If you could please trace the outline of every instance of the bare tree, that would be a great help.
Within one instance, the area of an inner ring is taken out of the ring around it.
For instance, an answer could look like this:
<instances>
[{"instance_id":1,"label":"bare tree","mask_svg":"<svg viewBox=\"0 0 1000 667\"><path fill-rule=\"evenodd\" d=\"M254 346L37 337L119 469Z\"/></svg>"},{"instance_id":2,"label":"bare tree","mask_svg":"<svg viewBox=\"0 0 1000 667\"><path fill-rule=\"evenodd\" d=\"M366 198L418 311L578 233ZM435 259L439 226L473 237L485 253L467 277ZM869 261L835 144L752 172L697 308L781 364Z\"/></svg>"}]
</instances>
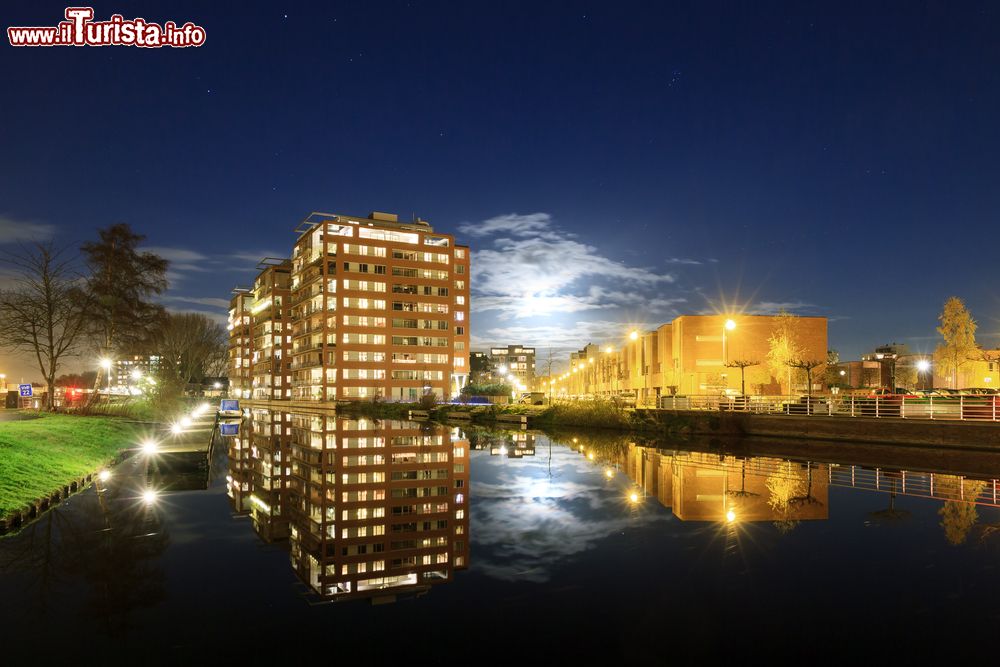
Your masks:
<instances>
[{"instance_id":1,"label":"bare tree","mask_svg":"<svg viewBox=\"0 0 1000 667\"><path fill-rule=\"evenodd\" d=\"M741 372L741 395L745 397L745 368L756 366L761 362L754 360L738 359L725 363L726 368L739 368Z\"/></svg>"},{"instance_id":2,"label":"bare tree","mask_svg":"<svg viewBox=\"0 0 1000 667\"><path fill-rule=\"evenodd\" d=\"M0 342L13 351L34 356L48 389L46 409L53 410L55 381L62 363L77 352L85 330L85 317L88 306L88 297L80 287L81 277L73 268L75 258L65 256L65 249L55 248L50 242L21 246L18 252L4 253L8 262L14 269L13 286L0 293Z\"/></svg>"},{"instance_id":3,"label":"bare tree","mask_svg":"<svg viewBox=\"0 0 1000 667\"><path fill-rule=\"evenodd\" d=\"M157 337L153 347L161 357L161 368L166 377L180 385L186 385L195 380L201 380L209 373L209 369L227 345L227 337L225 328L199 313L168 313L165 325Z\"/></svg>"},{"instance_id":4,"label":"bare tree","mask_svg":"<svg viewBox=\"0 0 1000 667\"><path fill-rule=\"evenodd\" d=\"M792 359L787 362L788 367L799 369L805 371L807 380L807 396L811 404L812 377L812 373L815 368L826 365L826 360L816 360Z\"/></svg>"}]
</instances>

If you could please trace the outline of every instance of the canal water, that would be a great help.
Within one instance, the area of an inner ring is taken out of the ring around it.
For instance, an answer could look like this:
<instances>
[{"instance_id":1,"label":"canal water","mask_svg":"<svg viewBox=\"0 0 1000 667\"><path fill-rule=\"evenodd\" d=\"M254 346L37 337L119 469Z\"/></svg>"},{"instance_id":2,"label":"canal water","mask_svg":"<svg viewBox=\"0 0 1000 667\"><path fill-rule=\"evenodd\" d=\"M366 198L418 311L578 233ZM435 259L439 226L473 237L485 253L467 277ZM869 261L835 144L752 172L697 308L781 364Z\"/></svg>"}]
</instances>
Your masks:
<instances>
[{"instance_id":1,"label":"canal water","mask_svg":"<svg viewBox=\"0 0 1000 667\"><path fill-rule=\"evenodd\" d=\"M116 469L111 479L67 501L16 535L0 540L0 640L13 665L70 654L104 664L199 664L210 659L256 663L275 660L361 658L367 665L395 661L442 665L459 661L617 660L683 664L760 659L787 661L952 660L992 656L1000 614L1000 518L995 477L1000 476L1000 456L795 441L644 440L584 431L547 435L258 410L218 432L210 458L138 454Z\"/></svg>"}]
</instances>

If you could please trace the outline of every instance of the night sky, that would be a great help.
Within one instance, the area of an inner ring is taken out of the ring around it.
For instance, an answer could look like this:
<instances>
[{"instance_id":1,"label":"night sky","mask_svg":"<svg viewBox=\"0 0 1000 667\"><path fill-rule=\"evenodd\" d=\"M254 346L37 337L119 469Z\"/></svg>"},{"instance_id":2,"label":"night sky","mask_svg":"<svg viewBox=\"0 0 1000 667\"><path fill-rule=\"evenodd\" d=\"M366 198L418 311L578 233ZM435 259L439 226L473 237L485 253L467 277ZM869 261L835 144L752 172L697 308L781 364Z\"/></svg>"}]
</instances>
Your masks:
<instances>
[{"instance_id":1,"label":"night sky","mask_svg":"<svg viewBox=\"0 0 1000 667\"><path fill-rule=\"evenodd\" d=\"M848 359L892 340L929 352L936 343L936 318L947 296L962 296L980 323L981 343L996 344L1000 313L995 276L1000 255L996 219L1000 206L1000 4L931 2L865 3L597 3L433 2L135 3L121 1L94 5L98 20L114 14L205 26L208 42L198 49L20 48L0 44L0 244L48 236L76 244L112 222L127 221L173 264L167 307L223 316L231 288L248 285L259 257L290 252L296 223L312 210L364 215L372 209L419 216L474 247L473 345L523 343L564 348L621 340L632 326L654 326L679 314L735 310L772 313L777 308L830 317L830 344ZM36 1L3 3L3 27L56 25L66 4Z\"/></svg>"}]
</instances>

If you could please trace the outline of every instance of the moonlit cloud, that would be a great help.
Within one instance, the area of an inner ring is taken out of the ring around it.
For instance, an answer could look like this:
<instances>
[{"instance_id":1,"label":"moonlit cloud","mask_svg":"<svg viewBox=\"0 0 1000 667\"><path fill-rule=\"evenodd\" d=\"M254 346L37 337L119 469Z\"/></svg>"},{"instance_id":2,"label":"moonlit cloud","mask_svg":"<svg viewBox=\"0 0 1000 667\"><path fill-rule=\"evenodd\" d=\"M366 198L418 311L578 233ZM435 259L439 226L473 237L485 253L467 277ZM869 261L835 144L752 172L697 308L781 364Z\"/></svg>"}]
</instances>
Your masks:
<instances>
[{"instance_id":1,"label":"moonlit cloud","mask_svg":"<svg viewBox=\"0 0 1000 667\"><path fill-rule=\"evenodd\" d=\"M621 531L666 520L664 513L654 513L633 517L621 503L619 490L607 485L600 470L566 447L552 446L551 457L510 460L475 454L474 464L482 473L473 490L471 510L476 533L477 549L472 567L494 578L510 581L547 582L566 559L596 547L600 542ZM545 437L539 437L536 447L546 447Z\"/></svg>"},{"instance_id":2,"label":"moonlit cloud","mask_svg":"<svg viewBox=\"0 0 1000 667\"><path fill-rule=\"evenodd\" d=\"M18 220L4 216L0 216L0 244L5 244L22 242L45 241L51 239L55 232L55 226L50 224Z\"/></svg>"},{"instance_id":3,"label":"moonlit cloud","mask_svg":"<svg viewBox=\"0 0 1000 667\"><path fill-rule=\"evenodd\" d=\"M459 227L463 233L483 239L490 238L491 246L474 252L472 266L473 310L477 312L496 311L498 319L541 317L591 310L613 309L657 298L656 308L678 302L676 297L662 297L661 292L675 281L674 275L645 267L631 266L608 257L555 224L548 213L502 215L477 223L466 223Z\"/></svg>"},{"instance_id":4,"label":"moonlit cloud","mask_svg":"<svg viewBox=\"0 0 1000 667\"><path fill-rule=\"evenodd\" d=\"M547 374L548 351L552 350L554 370L565 366L568 352L578 350L588 343L617 346L622 344L632 328L646 331L657 327L663 322L657 321L631 322L627 323L615 320L592 320L579 319L572 321L562 321L550 324L514 324L500 323L473 333L471 341L473 348L484 349L499 341L517 341L536 346L537 373Z\"/></svg>"},{"instance_id":5,"label":"moonlit cloud","mask_svg":"<svg viewBox=\"0 0 1000 667\"><path fill-rule=\"evenodd\" d=\"M225 327L228 323L228 314L223 314L216 311L209 311L194 309L167 307L166 310L171 313L182 314L188 313L202 315L212 321Z\"/></svg>"},{"instance_id":6,"label":"moonlit cloud","mask_svg":"<svg viewBox=\"0 0 1000 667\"><path fill-rule=\"evenodd\" d=\"M227 255L227 257L240 262L249 263L248 268L254 269L259 262L265 257L276 258L286 258L290 255L288 250L283 253L263 250L259 251L251 251L241 251L233 253Z\"/></svg>"},{"instance_id":7,"label":"moonlit cloud","mask_svg":"<svg viewBox=\"0 0 1000 667\"><path fill-rule=\"evenodd\" d=\"M789 302L776 302L764 301L752 305L746 310L746 314L757 315L774 315L784 311L800 315L807 315L820 310L820 307L814 304L799 301Z\"/></svg>"},{"instance_id":8,"label":"moonlit cloud","mask_svg":"<svg viewBox=\"0 0 1000 667\"><path fill-rule=\"evenodd\" d=\"M228 310L229 306L229 300L223 298L203 297L172 296L163 297L163 301L179 303L187 303L206 306Z\"/></svg>"}]
</instances>

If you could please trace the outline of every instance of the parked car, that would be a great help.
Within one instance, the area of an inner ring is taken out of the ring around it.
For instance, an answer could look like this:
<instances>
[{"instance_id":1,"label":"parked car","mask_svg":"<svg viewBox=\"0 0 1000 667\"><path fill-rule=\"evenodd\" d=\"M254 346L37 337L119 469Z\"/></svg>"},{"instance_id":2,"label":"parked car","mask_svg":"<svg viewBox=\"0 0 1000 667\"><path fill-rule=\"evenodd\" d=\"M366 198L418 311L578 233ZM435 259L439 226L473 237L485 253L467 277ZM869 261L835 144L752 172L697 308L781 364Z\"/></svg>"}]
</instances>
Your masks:
<instances>
[{"instance_id":1,"label":"parked car","mask_svg":"<svg viewBox=\"0 0 1000 667\"><path fill-rule=\"evenodd\" d=\"M883 388L876 389L869 393L869 398L881 398L885 397L908 398L915 398L919 396L915 391L900 387L896 387L895 389Z\"/></svg>"},{"instance_id":2,"label":"parked car","mask_svg":"<svg viewBox=\"0 0 1000 667\"><path fill-rule=\"evenodd\" d=\"M522 394L518 402L519 404L536 405L544 405L545 401L545 392L527 392Z\"/></svg>"}]
</instances>

